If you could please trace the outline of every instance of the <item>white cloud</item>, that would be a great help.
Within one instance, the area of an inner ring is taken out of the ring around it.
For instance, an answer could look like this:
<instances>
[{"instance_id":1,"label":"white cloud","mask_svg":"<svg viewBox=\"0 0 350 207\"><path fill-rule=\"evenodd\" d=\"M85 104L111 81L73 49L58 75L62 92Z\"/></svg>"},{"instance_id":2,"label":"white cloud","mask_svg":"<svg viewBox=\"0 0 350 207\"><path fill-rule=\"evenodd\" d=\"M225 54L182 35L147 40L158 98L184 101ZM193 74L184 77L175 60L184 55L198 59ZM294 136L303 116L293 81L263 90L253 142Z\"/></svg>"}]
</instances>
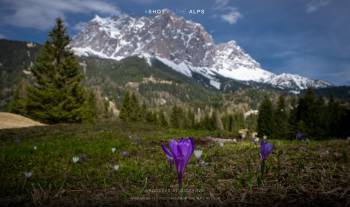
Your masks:
<instances>
[{"instance_id":1,"label":"white cloud","mask_svg":"<svg viewBox=\"0 0 350 207\"><path fill-rule=\"evenodd\" d=\"M229 4L230 0L215 0L215 8L217 9L221 9L228 5L228 2Z\"/></svg>"},{"instance_id":2,"label":"white cloud","mask_svg":"<svg viewBox=\"0 0 350 207\"><path fill-rule=\"evenodd\" d=\"M82 31L85 27L87 23L85 22L78 22L78 23L74 25L73 29L77 31Z\"/></svg>"},{"instance_id":3,"label":"white cloud","mask_svg":"<svg viewBox=\"0 0 350 207\"><path fill-rule=\"evenodd\" d=\"M310 2L306 5L306 11L307 13L311 13L316 11L322 7L326 6L327 5L332 1L330 0L314 0Z\"/></svg>"},{"instance_id":4,"label":"white cloud","mask_svg":"<svg viewBox=\"0 0 350 207\"><path fill-rule=\"evenodd\" d=\"M227 12L229 13L223 14L220 16L222 20L223 20L229 23L230 24L235 24L238 20L238 19L242 17L241 13L235 8L231 8L231 11Z\"/></svg>"},{"instance_id":5,"label":"white cloud","mask_svg":"<svg viewBox=\"0 0 350 207\"><path fill-rule=\"evenodd\" d=\"M69 13L73 14L76 13L95 13L108 14L121 15L120 10L114 5L106 2L102 0L28 0L22 1L4 0L13 12L13 13L9 15L4 17L5 23L17 26L22 27L34 28L42 30L52 27L54 20L58 17L65 18L65 15Z\"/></svg>"},{"instance_id":6,"label":"white cloud","mask_svg":"<svg viewBox=\"0 0 350 207\"><path fill-rule=\"evenodd\" d=\"M220 19L230 24L234 24L239 20L237 19L242 18L242 14L240 13L236 7L229 6L229 4L231 0L215 0L214 3L214 9L216 13L220 13L219 15L217 14L213 15L213 17L220 17Z\"/></svg>"}]
</instances>

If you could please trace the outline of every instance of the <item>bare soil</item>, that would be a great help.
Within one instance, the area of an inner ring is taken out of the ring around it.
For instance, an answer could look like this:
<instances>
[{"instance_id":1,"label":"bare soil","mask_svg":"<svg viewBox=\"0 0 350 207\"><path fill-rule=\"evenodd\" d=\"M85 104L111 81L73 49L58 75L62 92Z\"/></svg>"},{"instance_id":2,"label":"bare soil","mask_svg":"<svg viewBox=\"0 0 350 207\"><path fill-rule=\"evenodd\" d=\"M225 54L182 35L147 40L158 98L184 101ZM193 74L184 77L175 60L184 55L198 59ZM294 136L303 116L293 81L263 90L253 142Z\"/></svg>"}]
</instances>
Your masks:
<instances>
[{"instance_id":1,"label":"bare soil","mask_svg":"<svg viewBox=\"0 0 350 207\"><path fill-rule=\"evenodd\" d=\"M4 112L0 112L0 129L13 128L31 127L34 126L42 126L45 125L41 123L25 117L17 114L10 113Z\"/></svg>"}]
</instances>

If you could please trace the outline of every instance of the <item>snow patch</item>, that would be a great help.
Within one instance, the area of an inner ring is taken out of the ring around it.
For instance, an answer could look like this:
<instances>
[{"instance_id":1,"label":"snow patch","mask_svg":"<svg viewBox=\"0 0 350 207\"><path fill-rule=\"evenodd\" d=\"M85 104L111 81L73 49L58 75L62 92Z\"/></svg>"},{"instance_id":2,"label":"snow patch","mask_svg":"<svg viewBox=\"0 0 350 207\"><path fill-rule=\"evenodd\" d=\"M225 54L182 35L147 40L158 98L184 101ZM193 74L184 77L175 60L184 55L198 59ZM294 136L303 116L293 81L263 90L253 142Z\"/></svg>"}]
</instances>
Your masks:
<instances>
[{"instance_id":1,"label":"snow patch","mask_svg":"<svg viewBox=\"0 0 350 207\"><path fill-rule=\"evenodd\" d=\"M179 64L177 64L165 58L160 57L156 57L157 59L166 65L170 67L178 72L179 72L187 76L188 77L192 77L192 73L190 68L183 62L182 62Z\"/></svg>"},{"instance_id":2,"label":"snow patch","mask_svg":"<svg viewBox=\"0 0 350 207\"><path fill-rule=\"evenodd\" d=\"M220 90L221 83L217 81L213 80L210 80L210 85L211 85L217 89Z\"/></svg>"}]
</instances>

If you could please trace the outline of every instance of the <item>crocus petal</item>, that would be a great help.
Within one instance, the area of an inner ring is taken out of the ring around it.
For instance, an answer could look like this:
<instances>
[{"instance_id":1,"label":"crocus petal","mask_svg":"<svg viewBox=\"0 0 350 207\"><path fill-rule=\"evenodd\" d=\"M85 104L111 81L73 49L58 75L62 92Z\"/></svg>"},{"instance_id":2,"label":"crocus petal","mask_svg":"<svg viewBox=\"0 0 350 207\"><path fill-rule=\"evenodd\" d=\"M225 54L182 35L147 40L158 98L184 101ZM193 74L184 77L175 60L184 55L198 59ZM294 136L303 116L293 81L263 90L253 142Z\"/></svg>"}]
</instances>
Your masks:
<instances>
[{"instance_id":1,"label":"crocus petal","mask_svg":"<svg viewBox=\"0 0 350 207\"><path fill-rule=\"evenodd\" d=\"M260 144L260 156L262 160L266 160L271 152L272 152L273 148L273 145L264 140L262 140Z\"/></svg>"},{"instance_id":2,"label":"crocus petal","mask_svg":"<svg viewBox=\"0 0 350 207\"><path fill-rule=\"evenodd\" d=\"M179 144L177 146L177 150L179 153L180 154L176 157L175 158L175 162L178 175L180 175L182 177L184 170L185 166L185 162L182 150Z\"/></svg>"},{"instance_id":3,"label":"crocus petal","mask_svg":"<svg viewBox=\"0 0 350 207\"><path fill-rule=\"evenodd\" d=\"M193 152L193 145L191 141L189 140L185 140L187 141L184 141L180 143L178 144L180 145L178 145L182 155L183 155L184 162L186 162L187 163Z\"/></svg>"},{"instance_id":4,"label":"crocus petal","mask_svg":"<svg viewBox=\"0 0 350 207\"><path fill-rule=\"evenodd\" d=\"M163 144L161 145L163 150L167 157L172 157L172 155L168 148L167 147L166 148Z\"/></svg>"},{"instance_id":5,"label":"crocus petal","mask_svg":"<svg viewBox=\"0 0 350 207\"><path fill-rule=\"evenodd\" d=\"M173 157L176 158L178 156L179 156L178 146L178 142L174 139L171 139L169 143L170 151Z\"/></svg>"},{"instance_id":6,"label":"crocus petal","mask_svg":"<svg viewBox=\"0 0 350 207\"><path fill-rule=\"evenodd\" d=\"M163 144L161 145L164 152L166 156L170 167L174 164L174 159L172 154L167 147L166 148Z\"/></svg>"}]
</instances>

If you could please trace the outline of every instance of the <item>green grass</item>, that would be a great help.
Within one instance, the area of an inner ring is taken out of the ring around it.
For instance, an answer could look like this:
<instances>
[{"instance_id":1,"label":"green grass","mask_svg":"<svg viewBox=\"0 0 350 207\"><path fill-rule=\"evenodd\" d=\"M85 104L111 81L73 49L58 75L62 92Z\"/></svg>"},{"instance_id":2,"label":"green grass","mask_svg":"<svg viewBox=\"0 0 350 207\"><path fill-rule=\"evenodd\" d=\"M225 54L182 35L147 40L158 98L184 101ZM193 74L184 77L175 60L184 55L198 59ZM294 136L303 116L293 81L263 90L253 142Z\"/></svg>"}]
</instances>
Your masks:
<instances>
[{"instance_id":1,"label":"green grass","mask_svg":"<svg viewBox=\"0 0 350 207\"><path fill-rule=\"evenodd\" d=\"M325 203L330 206L335 205L345 205L350 202L350 146L345 140L312 141L308 144L302 142L270 140L274 145L274 151L267 161L268 173L263 179L259 180L259 147L247 141L226 144L222 148L216 143L206 141L206 136L219 136L218 132L164 129L142 124L131 125L117 122L113 123L62 125L5 130L0 130L0 205L29 204L46 206L51 205L107 205L121 202L125 204L141 203L153 205L155 201L166 202L168 206L182 204L176 197L180 196L188 202L203 204L210 202L218 204L234 203L244 205L279 204L295 204L315 206ZM195 138L196 148L204 150L202 158L208 165L200 166L193 156L185 172L184 187L185 192L172 192L177 190L176 170L170 168L159 145L174 137L191 136ZM86 159L73 164L72 156L82 156ZM33 171L32 177L26 179L23 173L27 171ZM121 151L127 151L130 155L125 158L121 155ZM115 164L121 165L118 171L112 170ZM136 143L136 137L141 137L141 143ZM117 151L113 155L111 147L116 147ZM32 149L37 145L37 150Z\"/></svg>"}]
</instances>

